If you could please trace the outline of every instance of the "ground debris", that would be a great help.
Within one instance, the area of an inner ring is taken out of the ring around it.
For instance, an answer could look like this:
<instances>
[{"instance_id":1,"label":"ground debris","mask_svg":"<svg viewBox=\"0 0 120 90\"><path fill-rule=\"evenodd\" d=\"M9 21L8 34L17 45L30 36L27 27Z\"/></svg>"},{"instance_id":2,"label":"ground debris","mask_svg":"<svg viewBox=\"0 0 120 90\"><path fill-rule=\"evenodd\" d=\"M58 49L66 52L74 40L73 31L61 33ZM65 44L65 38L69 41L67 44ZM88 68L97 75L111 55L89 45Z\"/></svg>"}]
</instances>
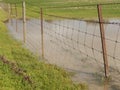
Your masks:
<instances>
[{"instance_id":1,"label":"ground debris","mask_svg":"<svg viewBox=\"0 0 120 90\"><path fill-rule=\"evenodd\" d=\"M20 76L22 76L24 81L26 81L32 85L33 83L33 82L30 77L30 76L26 74L26 70L24 70L21 68L19 68L17 64L10 61L5 58L5 56L0 56L0 61L4 62L3 63L8 65L11 69L13 71Z\"/></svg>"}]
</instances>

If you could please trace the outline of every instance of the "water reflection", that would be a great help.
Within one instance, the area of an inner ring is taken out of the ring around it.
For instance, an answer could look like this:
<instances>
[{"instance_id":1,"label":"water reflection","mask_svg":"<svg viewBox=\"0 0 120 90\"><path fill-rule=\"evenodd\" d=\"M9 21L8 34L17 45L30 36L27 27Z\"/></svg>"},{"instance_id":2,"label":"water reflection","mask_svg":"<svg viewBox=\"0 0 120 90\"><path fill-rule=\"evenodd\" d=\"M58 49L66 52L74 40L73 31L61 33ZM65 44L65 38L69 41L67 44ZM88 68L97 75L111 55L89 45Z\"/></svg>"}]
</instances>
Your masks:
<instances>
[{"instance_id":1,"label":"water reflection","mask_svg":"<svg viewBox=\"0 0 120 90\"><path fill-rule=\"evenodd\" d=\"M105 80L104 83L104 90L109 90L108 88L109 84L108 86L108 80Z\"/></svg>"},{"instance_id":2,"label":"water reflection","mask_svg":"<svg viewBox=\"0 0 120 90\"><path fill-rule=\"evenodd\" d=\"M102 82L102 86L98 83L101 78L102 75L104 75L104 70L103 65L101 43L100 32L98 23L90 23L82 21L70 20L58 20L54 21L44 21L44 33L45 57L48 59L49 63L55 64L62 67L67 68L67 70L72 70L72 72L75 72L74 79L74 80L79 82L86 81L91 88L90 90L120 90L117 86L119 86L120 81L118 81L117 85L115 84L109 85L109 81ZM120 70L120 62L114 58L112 57L114 56L120 58L120 43L115 43L116 38L117 34L119 34L118 41L120 41L120 32L118 33L116 32L120 29L119 25L105 25L105 33L107 40L106 39L107 44L108 58L109 60L110 72L116 84L116 80L120 78L120 74L115 70ZM32 19L27 21L27 32L26 36L27 41L26 46L33 52L41 54L40 49L41 45L40 28L40 21L36 19ZM18 27L19 29L17 34L15 31L15 20L12 20L13 24L12 27L10 23L7 24L7 25L10 31L14 37L21 40L23 39L22 26L23 25L21 20L18 20ZM100 76L99 81L95 79L99 77ZM116 51L114 48L116 45ZM91 56L93 58L91 58L87 56ZM95 73L97 73L97 74L95 78Z\"/></svg>"}]
</instances>

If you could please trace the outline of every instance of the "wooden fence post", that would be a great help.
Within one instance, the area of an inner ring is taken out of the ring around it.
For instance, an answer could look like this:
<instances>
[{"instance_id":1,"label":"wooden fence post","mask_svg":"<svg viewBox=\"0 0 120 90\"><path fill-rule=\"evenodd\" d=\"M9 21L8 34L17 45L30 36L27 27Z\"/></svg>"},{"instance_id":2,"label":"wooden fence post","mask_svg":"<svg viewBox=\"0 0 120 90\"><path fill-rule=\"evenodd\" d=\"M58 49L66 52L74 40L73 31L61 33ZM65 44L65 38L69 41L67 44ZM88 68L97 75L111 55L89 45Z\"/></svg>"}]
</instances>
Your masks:
<instances>
[{"instance_id":1,"label":"wooden fence post","mask_svg":"<svg viewBox=\"0 0 120 90\"><path fill-rule=\"evenodd\" d=\"M10 13L11 25L13 25L13 19L12 21L13 15L13 8L11 3L10 6Z\"/></svg>"},{"instance_id":2,"label":"wooden fence post","mask_svg":"<svg viewBox=\"0 0 120 90\"><path fill-rule=\"evenodd\" d=\"M8 5L8 21L10 24L11 16L11 7L9 3Z\"/></svg>"},{"instance_id":3,"label":"wooden fence post","mask_svg":"<svg viewBox=\"0 0 120 90\"><path fill-rule=\"evenodd\" d=\"M41 23L41 27L40 25L41 29L41 46L42 58L44 58L44 37L43 33L44 35L43 30L43 11L41 7L40 10L40 17L41 21L40 19Z\"/></svg>"},{"instance_id":4,"label":"wooden fence post","mask_svg":"<svg viewBox=\"0 0 120 90\"><path fill-rule=\"evenodd\" d=\"M104 64L105 76L107 79L109 72L108 62L107 55L106 43L105 36L104 26L103 22L102 11L101 5L97 5L98 13L99 22L100 28L101 39L102 45L103 56Z\"/></svg>"},{"instance_id":5,"label":"wooden fence post","mask_svg":"<svg viewBox=\"0 0 120 90\"><path fill-rule=\"evenodd\" d=\"M22 9L23 13L22 11L23 15L23 41L25 44L26 40L26 10L25 1L23 1Z\"/></svg>"},{"instance_id":6,"label":"wooden fence post","mask_svg":"<svg viewBox=\"0 0 120 90\"><path fill-rule=\"evenodd\" d=\"M16 33L18 31L18 27L17 18L17 5L15 3L15 11L16 23Z\"/></svg>"}]
</instances>

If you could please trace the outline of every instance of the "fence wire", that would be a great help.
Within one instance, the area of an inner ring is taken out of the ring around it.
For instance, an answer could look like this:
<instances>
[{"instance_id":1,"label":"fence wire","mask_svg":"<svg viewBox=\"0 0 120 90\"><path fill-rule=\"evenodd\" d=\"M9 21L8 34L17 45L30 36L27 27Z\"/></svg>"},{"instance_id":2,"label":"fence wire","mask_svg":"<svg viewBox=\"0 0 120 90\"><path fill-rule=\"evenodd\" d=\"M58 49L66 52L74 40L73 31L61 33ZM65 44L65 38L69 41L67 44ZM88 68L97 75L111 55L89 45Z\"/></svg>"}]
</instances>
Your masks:
<instances>
[{"instance_id":1,"label":"fence wire","mask_svg":"<svg viewBox=\"0 0 120 90\"><path fill-rule=\"evenodd\" d=\"M99 23L97 16L98 16L97 11L97 7L94 5L89 5L89 7L91 7L91 9L90 13L94 13L94 15L97 19L93 20L89 20L85 19L86 15L82 20L81 17L78 19L74 17L71 17L74 15L68 15L74 12L72 9L76 9L76 11L78 11L83 12L81 11L86 6L84 5L80 7L82 8L76 8L64 9L66 8L65 6L62 10L64 11L70 10L67 12L72 12L62 16L54 13L54 9L50 10L52 8L43 9L43 17L44 17L43 21L43 25L44 53L44 58L50 63L55 64L73 72L77 73L80 77L84 76L86 76L82 78L86 80L88 79L87 77L93 78L96 74L100 76L104 76L104 66L103 53L101 39L100 28ZM119 77L120 71L120 24L120 20L118 19L120 6L118 2L117 4L102 4L103 13L103 17L104 21L100 23L104 25L106 45L107 49L107 55L108 59L109 71L110 74L113 79L111 80L116 84L120 83L120 75ZM28 5L26 8L27 21L26 22L26 46L37 55L42 55L42 44L41 37L42 39L41 24L41 15L40 8L36 10L36 7L32 8L31 9ZM13 24L8 23L8 27L11 31L12 34L17 38L21 40L23 40L23 23L22 19L13 18L11 19ZM87 5L85 9L84 14L86 14L90 8L88 8L88 5ZM16 19L18 24L17 27L17 32L14 30L16 26ZM111 18L111 16L116 18L117 16L117 19L108 19L107 17ZM47 12L47 10L49 10L52 12ZM109 16L106 15L107 12ZM14 12L15 15L15 9L13 12ZM55 7L55 11L56 13L56 9ZM112 11L108 11L111 10L112 8ZM61 7L60 10L61 11Z\"/></svg>"}]
</instances>

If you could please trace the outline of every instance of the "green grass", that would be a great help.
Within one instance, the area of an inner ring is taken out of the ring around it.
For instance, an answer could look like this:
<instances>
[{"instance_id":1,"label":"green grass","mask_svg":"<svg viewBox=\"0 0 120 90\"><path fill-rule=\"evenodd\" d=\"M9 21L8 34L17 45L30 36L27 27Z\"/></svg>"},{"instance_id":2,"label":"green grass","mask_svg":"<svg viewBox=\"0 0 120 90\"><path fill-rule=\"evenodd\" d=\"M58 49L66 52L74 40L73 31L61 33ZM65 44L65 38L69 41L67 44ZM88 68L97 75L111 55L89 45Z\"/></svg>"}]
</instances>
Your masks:
<instances>
[{"instance_id":1,"label":"green grass","mask_svg":"<svg viewBox=\"0 0 120 90\"><path fill-rule=\"evenodd\" d=\"M5 21L7 18L7 13L5 13L1 8L0 11L0 21Z\"/></svg>"},{"instance_id":2,"label":"green grass","mask_svg":"<svg viewBox=\"0 0 120 90\"><path fill-rule=\"evenodd\" d=\"M107 0L73 0L75 1L71 0L33 0L35 1L31 0L26 0L27 13L27 17L36 17L34 18L41 16L39 15L40 9L41 6L43 9L44 14L50 14L60 16L65 16L69 18L84 19L98 19L97 14L97 4L104 3L102 4L107 3L117 3L120 1L118 0L109 0L111 1ZM117 4L113 5L104 5L102 6L103 12L103 16L105 19L108 18L119 18L120 16L120 4ZM22 3L22 0L17 0L19 1L13 0L3 0L10 3L18 3L19 12L20 12L19 14L21 17L20 13L21 15L20 5L21 7L20 3ZM80 6L80 8L61 8L64 7L69 7L71 6L78 6L78 7ZM96 4L96 6L81 6L82 5L89 5L91 4ZM49 17L44 15L45 18L50 19L53 17ZM52 7L62 7L60 8L50 8Z\"/></svg>"},{"instance_id":3,"label":"green grass","mask_svg":"<svg viewBox=\"0 0 120 90\"><path fill-rule=\"evenodd\" d=\"M70 78L69 73L68 73L61 69L56 66L48 64L46 64L42 61L39 61L37 57L38 56L35 56L28 50L24 48L23 48L21 43L15 40L10 36L4 23L2 22L5 21L7 19L5 15L6 15L5 12L0 9L0 55L2 55L6 57L10 62L16 63L16 65L20 68L21 68L26 71L26 74L29 75L33 82L32 87L28 82L24 81L23 80L22 76L20 76L13 71L10 67L9 65L5 64L0 61L0 90L86 90L87 88L88 87L84 84L73 84L73 83ZM35 87L37 88L32 88Z\"/></svg>"}]
</instances>

